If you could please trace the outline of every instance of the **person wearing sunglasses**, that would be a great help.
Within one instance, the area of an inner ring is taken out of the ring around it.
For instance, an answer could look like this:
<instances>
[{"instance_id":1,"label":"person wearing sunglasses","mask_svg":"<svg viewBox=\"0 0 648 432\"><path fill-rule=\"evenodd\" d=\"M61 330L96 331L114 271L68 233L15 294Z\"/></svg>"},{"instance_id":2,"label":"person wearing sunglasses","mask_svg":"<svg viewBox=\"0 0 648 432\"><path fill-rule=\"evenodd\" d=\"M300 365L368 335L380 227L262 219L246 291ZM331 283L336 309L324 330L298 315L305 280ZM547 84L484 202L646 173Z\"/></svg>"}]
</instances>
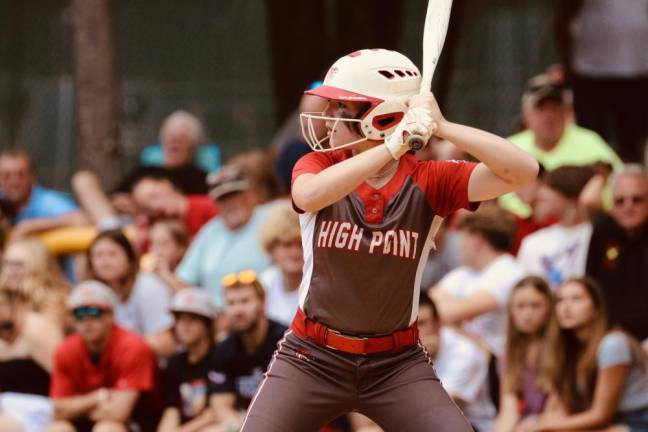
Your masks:
<instances>
[{"instance_id":1,"label":"person wearing sunglasses","mask_svg":"<svg viewBox=\"0 0 648 432\"><path fill-rule=\"evenodd\" d=\"M50 392L53 401L54 421L47 430L51 432L89 431L94 430L121 432L130 430L135 423L143 430L152 430L159 417L156 388L157 363L155 355L141 337L116 325L113 310L119 301L109 287L98 281L90 280L81 283L74 289L68 300L68 307L73 317L76 333L66 338L56 350Z\"/></svg>"},{"instance_id":2,"label":"person wearing sunglasses","mask_svg":"<svg viewBox=\"0 0 648 432\"><path fill-rule=\"evenodd\" d=\"M608 307L611 324L620 326L640 340L648 339L648 292L646 288L648 279L648 179L646 170L640 164L629 164L613 177L612 184L613 207L610 212L595 223L590 243L587 264L587 274L594 278L601 284Z\"/></svg>"},{"instance_id":3,"label":"person wearing sunglasses","mask_svg":"<svg viewBox=\"0 0 648 432\"><path fill-rule=\"evenodd\" d=\"M203 430L208 426L215 424L215 417L209 406L208 387L208 374L212 364L211 356L214 342L213 327L216 314L216 309L208 293L203 290L195 288L187 288L180 291L173 297L169 310L176 316L173 330L176 340L182 349L171 357L164 372L164 387L165 409L157 432L183 432Z\"/></svg>"},{"instance_id":4,"label":"person wearing sunglasses","mask_svg":"<svg viewBox=\"0 0 648 432\"><path fill-rule=\"evenodd\" d=\"M241 412L247 409L263 377L277 345L287 328L275 321L266 317L265 310L265 291L254 270L246 270L241 272L228 274L223 277L221 282L225 301L225 311L231 326L231 333L226 339L215 346L212 359L212 368L209 374L210 403L217 418L217 424L225 431L237 431L242 419Z\"/></svg>"},{"instance_id":5,"label":"person wearing sunglasses","mask_svg":"<svg viewBox=\"0 0 648 432\"><path fill-rule=\"evenodd\" d=\"M52 359L57 346L63 337L62 326L46 314L34 311L27 297L21 292L14 290L3 284L0 288L0 432L28 432L44 430L52 419L52 408L49 397L50 374L52 370Z\"/></svg>"}]
</instances>

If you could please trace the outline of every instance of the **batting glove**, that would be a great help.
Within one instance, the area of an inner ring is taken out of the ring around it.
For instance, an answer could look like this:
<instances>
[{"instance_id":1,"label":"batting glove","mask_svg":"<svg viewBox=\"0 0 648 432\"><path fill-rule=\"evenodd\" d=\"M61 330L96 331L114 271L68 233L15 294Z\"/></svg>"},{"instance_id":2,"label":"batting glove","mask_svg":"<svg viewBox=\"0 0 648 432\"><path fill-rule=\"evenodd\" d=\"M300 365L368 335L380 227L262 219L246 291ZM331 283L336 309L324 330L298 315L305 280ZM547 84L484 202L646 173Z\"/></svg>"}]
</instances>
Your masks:
<instances>
[{"instance_id":1,"label":"batting glove","mask_svg":"<svg viewBox=\"0 0 648 432\"><path fill-rule=\"evenodd\" d=\"M406 113L392 135L384 141L393 158L397 160L410 149L405 138L410 135L417 135L421 136L426 144L434 133L436 131L437 125L433 119L431 113L428 109L421 107L412 107Z\"/></svg>"}]
</instances>

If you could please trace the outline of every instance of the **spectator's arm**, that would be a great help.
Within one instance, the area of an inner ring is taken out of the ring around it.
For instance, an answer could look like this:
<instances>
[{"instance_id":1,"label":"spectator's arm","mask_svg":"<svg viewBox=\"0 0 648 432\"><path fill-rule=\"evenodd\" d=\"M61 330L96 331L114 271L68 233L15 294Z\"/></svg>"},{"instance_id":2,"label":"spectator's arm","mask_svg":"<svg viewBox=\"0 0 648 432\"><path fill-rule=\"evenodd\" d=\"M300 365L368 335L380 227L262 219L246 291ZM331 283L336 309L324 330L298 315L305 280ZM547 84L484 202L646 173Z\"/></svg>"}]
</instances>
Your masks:
<instances>
[{"instance_id":1,"label":"spectator's arm","mask_svg":"<svg viewBox=\"0 0 648 432\"><path fill-rule=\"evenodd\" d=\"M235 394L231 393L215 393L210 396L210 406L215 417L216 423L223 428L223 431L236 430L241 426L241 422L242 420L235 406L236 400Z\"/></svg>"},{"instance_id":2,"label":"spectator's arm","mask_svg":"<svg viewBox=\"0 0 648 432\"><path fill-rule=\"evenodd\" d=\"M95 409L90 414L90 419L96 422L101 421L111 421L124 423L129 419L137 401L139 394L136 390L129 389L127 390L107 390L107 396L100 401Z\"/></svg>"},{"instance_id":3,"label":"spectator's arm","mask_svg":"<svg viewBox=\"0 0 648 432\"><path fill-rule=\"evenodd\" d=\"M437 306L440 317L444 324L455 324L497 309L499 306L497 299L492 295L484 291L478 291L467 297L463 298L459 298L441 289L434 287L428 291L428 294Z\"/></svg>"},{"instance_id":4,"label":"spectator's arm","mask_svg":"<svg viewBox=\"0 0 648 432\"><path fill-rule=\"evenodd\" d=\"M502 392L500 399L499 413L498 414L493 432L513 432L516 425L520 419L518 408L518 399L513 393L507 392Z\"/></svg>"},{"instance_id":5,"label":"spectator's arm","mask_svg":"<svg viewBox=\"0 0 648 432\"><path fill-rule=\"evenodd\" d=\"M117 213L111 203L101 186L98 178L93 172L87 171L78 171L72 178L71 182L73 191L78 201L83 209L95 224L107 223L105 221L117 220Z\"/></svg>"},{"instance_id":6,"label":"spectator's arm","mask_svg":"<svg viewBox=\"0 0 648 432\"><path fill-rule=\"evenodd\" d=\"M144 337L145 341L151 348L155 353L157 357L163 358L168 357L175 351L176 347L176 342L171 330L170 329L157 333L151 334Z\"/></svg>"},{"instance_id":7,"label":"spectator's arm","mask_svg":"<svg viewBox=\"0 0 648 432\"><path fill-rule=\"evenodd\" d=\"M23 220L13 227L12 231L12 235L20 237L21 236L25 236L39 232L60 228L84 225L88 223L88 220L84 214L80 211L74 211L57 217L45 218L38 218Z\"/></svg>"},{"instance_id":8,"label":"spectator's arm","mask_svg":"<svg viewBox=\"0 0 648 432\"><path fill-rule=\"evenodd\" d=\"M99 390L84 395L59 398L53 398L52 401L54 420L70 420L88 414L98 406L99 400Z\"/></svg>"},{"instance_id":9,"label":"spectator's arm","mask_svg":"<svg viewBox=\"0 0 648 432\"><path fill-rule=\"evenodd\" d=\"M206 427L215 425L215 417L211 409L207 409L202 413L188 422L180 426L180 413L178 409L174 407L169 407L164 412L161 420L158 426L157 432L202 432Z\"/></svg>"},{"instance_id":10,"label":"spectator's arm","mask_svg":"<svg viewBox=\"0 0 648 432\"><path fill-rule=\"evenodd\" d=\"M599 370L593 400L590 409L580 413L561 417L555 414L549 415L543 415L537 426L537 431L590 430L607 426L612 419L617 410L619 400L627 377L631 366L624 364L618 364L613 366Z\"/></svg>"}]
</instances>

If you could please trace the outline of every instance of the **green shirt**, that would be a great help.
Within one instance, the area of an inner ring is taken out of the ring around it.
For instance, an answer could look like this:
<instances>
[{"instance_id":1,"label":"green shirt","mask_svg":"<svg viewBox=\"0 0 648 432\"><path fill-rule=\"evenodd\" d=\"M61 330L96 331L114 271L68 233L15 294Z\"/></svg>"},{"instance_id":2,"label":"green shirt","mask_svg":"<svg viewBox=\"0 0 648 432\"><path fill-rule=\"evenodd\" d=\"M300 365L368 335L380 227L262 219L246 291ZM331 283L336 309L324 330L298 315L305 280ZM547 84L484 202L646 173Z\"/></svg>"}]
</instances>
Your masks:
<instances>
[{"instance_id":1,"label":"green shirt","mask_svg":"<svg viewBox=\"0 0 648 432\"><path fill-rule=\"evenodd\" d=\"M600 161L610 163L615 171L621 168L622 162L612 148L595 132L572 124L568 124L563 135L557 145L551 150L547 152L540 149L536 145L533 132L529 129L509 137L509 140L530 154L548 170L552 170L562 166L569 165L584 166ZM528 217L531 213L531 209L519 199L515 192L499 198L499 202L501 206L522 217Z\"/></svg>"}]
</instances>

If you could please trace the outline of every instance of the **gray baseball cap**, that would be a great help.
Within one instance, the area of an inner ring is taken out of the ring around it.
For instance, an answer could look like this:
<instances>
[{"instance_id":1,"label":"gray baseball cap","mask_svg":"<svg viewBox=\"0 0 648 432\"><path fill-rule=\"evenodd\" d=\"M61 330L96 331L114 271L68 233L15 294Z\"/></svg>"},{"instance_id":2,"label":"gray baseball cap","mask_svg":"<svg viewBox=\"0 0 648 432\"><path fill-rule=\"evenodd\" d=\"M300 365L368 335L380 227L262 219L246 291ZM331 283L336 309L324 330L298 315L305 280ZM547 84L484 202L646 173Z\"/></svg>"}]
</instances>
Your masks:
<instances>
[{"instance_id":1,"label":"gray baseball cap","mask_svg":"<svg viewBox=\"0 0 648 432\"><path fill-rule=\"evenodd\" d=\"M239 167L231 165L226 165L220 169L211 173L207 177L207 182L209 189L208 195L215 200L220 198L225 195L234 192L238 192L249 189L251 184L250 181Z\"/></svg>"},{"instance_id":2,"label":"gray baseball cap","mask_svg":"<svg viewBox=\"0 0 648 432\"><path fill-rule=\"evenodd\" d=\"M119 303L119 299L110 287L103 283L96 280L87 280L77 285L72 291L67 301L67 305L70 310L85 306L95 306L111 310Z\"/></svg>"},{"instance_id":3,"label":"gray baseball cap","mask_svg":"<svg viewBox=\"0 0 648 432\"><path fill-rule=\"evenodd\" d=\"M215 318L217 313L217 310L209 295L206 291L196 288L186 288L178 292L172 299L169 309L171 312L178 313L191 313L211 320Z\"/></svg>"}]
</instances>

